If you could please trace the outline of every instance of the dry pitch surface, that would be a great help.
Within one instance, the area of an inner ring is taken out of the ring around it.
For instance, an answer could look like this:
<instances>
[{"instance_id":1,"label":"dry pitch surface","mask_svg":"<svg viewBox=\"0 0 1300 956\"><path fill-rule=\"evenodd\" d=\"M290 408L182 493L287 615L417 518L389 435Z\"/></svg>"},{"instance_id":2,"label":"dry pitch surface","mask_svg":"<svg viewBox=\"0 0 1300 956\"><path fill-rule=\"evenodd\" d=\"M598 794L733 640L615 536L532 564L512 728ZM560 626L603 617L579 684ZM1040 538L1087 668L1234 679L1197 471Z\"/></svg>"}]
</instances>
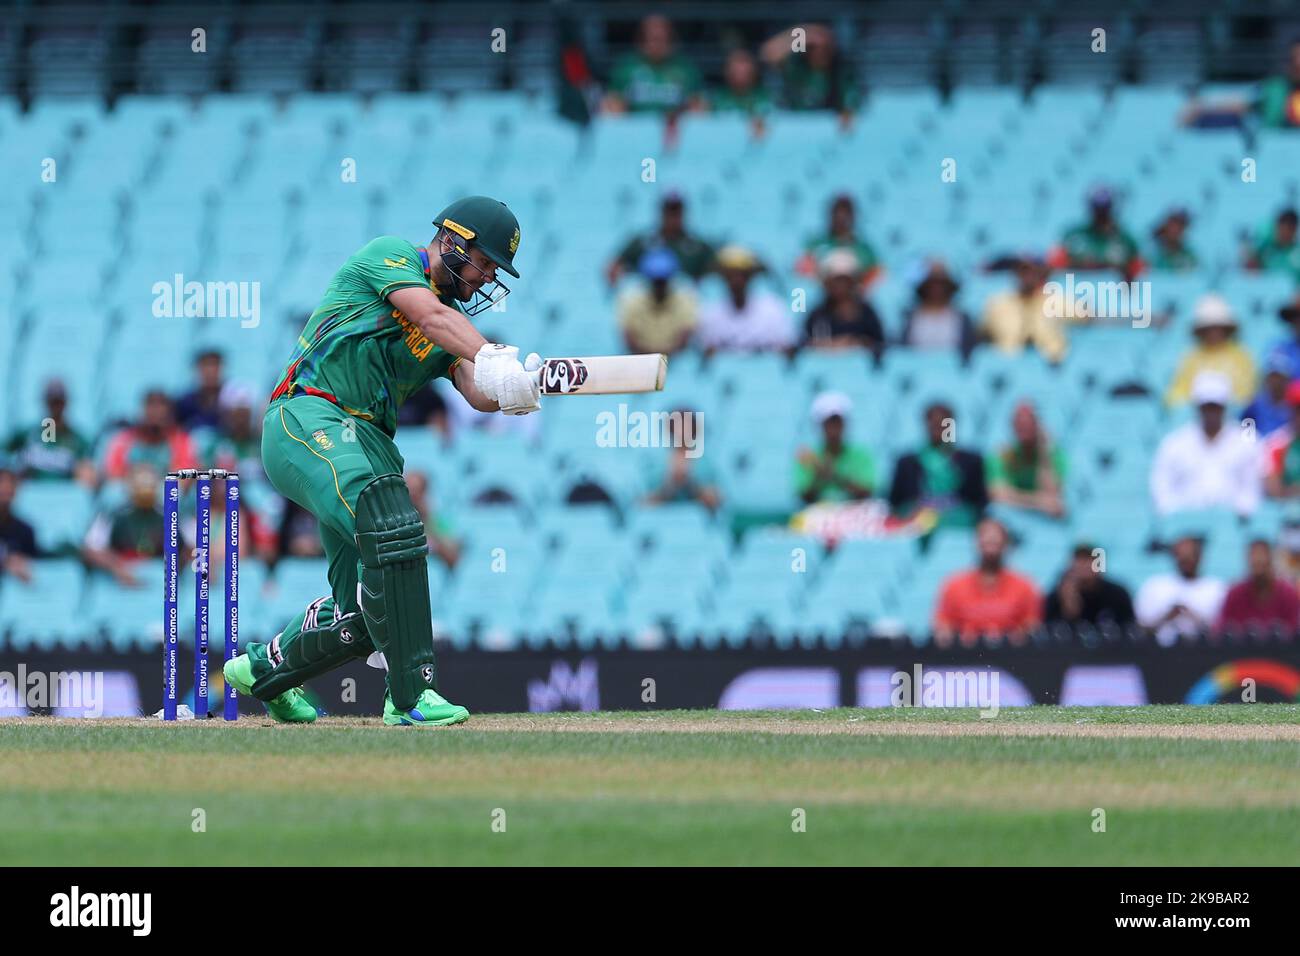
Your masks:
<instances>
[{"instance_id":1,"label":"dry pitch surface","mask_svg":"<svg viewBox=\"0 0 1300 956\"><path fill-rule=\"evenodd\" d=\"M39 718L0 721L0 863L317 864L972 864L1293 863L1300 855L1300 705L1006 710L990 721L970 711L684 712L475 716L467 726L434 730L383 728L377 720L334 718L292 728L256 718L163 726L151 720L65 721ZM1093 830L1098 808L1105 811L1105 833Z\"/></svg>"}]
</instances>

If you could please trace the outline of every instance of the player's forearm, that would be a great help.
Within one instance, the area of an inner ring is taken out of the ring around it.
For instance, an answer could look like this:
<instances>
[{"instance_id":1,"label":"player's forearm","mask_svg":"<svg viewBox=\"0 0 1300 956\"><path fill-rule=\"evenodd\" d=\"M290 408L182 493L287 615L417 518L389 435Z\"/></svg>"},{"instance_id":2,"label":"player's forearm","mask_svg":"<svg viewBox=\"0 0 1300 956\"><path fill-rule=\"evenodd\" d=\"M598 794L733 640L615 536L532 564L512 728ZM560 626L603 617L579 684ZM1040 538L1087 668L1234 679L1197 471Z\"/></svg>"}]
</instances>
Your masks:
<instances>
[{"instance_id":1,"label":"player's forearm","mask_svg":"<svg viewBox=\"0 0 1300 956\"><path fill-rule=\"evenodd\" d=\"M437 304L413 319L420 331L445 351L471 361L482 346L487 343L486 338L475 328L464 314L441 303Z\"/></svg>"},{"instance_id":2,"label":"player's forearm","mask_svg":"<svg viewBox=\"0 0 1300 956\"><path fill-rule=\"evenodd\" d=\"M482 412L496 412L500 410L499 404L482 393L474 384L474 365L472 361L464 360L457 364L454 374L453 383L472 408Z\"/></svg>"}]
</instances>

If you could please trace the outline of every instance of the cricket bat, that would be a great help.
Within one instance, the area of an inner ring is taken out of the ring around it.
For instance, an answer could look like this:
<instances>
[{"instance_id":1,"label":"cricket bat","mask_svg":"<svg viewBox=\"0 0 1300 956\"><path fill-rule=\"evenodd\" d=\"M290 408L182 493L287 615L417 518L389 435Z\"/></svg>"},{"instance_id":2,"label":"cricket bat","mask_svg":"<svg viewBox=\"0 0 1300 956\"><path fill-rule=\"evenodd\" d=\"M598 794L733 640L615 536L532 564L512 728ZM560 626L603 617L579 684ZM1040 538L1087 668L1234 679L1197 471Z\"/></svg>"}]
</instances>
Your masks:
<instances>
[{"instance_id":1,"label":"cricket bat","mask_svg":"<svg viewBox=\"0 0 1300 956\"><path fill-rule=\"evenodd\" d=\"M667 369L667 357L663 354L627 355L555 358L545 359L539 372L542 395L609 394L661 391L664 387Z\"/></svg>"}]
</instances>

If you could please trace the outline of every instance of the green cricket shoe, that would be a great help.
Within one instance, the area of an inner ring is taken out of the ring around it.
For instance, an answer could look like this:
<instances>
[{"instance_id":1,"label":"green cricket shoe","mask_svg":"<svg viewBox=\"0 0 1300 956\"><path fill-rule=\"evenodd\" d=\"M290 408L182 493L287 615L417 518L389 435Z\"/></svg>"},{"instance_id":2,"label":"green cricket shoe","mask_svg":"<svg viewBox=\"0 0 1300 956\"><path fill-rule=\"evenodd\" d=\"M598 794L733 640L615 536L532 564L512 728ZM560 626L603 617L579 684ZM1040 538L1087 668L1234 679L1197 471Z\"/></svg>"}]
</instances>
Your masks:
<instances>
[{"instance_id":1,"label":"green cricket shoe","mask_svg":"<svg viewBox=\"0 0 1300 956\"><path fill-rule=\"evenodd\" d=\"M470 715L468 710L462 706L451 704L431 689L426 689L421 695L414 708L408 711L401 711L396 708L390 694L386 694L383 720L384 724L396 726L442 726L458 724L467 721Z\"/></svg>"},{"instance_id":2,"label":"green cricket shoe","mask_svg":"<svg viewBox=\"0 0 1300 956\"><path fill-rule=\"evenodd\" d=\"M318 715L315 707L308 701L300 688L291 688L269 701L261 701L269 714L277 721L288 723L310 723L316 720ZM224 663L223 671L224 679L242 695L252 696L252 687L255 681L252 669L252 663L248 653L243 653Z\"/></svg>"}]
</instances>

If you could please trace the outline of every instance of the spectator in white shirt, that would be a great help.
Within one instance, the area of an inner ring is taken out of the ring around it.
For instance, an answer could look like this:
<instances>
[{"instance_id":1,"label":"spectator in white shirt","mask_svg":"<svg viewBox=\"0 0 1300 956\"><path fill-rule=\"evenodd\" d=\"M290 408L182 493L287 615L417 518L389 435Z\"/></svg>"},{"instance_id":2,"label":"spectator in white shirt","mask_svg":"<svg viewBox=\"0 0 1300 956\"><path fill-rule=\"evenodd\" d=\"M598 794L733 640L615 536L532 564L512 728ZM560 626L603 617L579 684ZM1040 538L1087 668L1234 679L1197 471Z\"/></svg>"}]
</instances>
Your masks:
<instances>
[{"instance_id":1,"label":"spectator in white shirt","mask_svg":"<svg viewBox=\"0 0 1300 956\"><path fill-rule=\"evenodd\" d=\"M716 262L717 270L727 288L725 299L707 304L701 309L701 321L696 334L696 343L708 352L719 350L754 351L792 349L796 340L790 310L780 298L766 290L753 288L752 280L763 270L762 264L750 250L738 245L728 245L718 252Z\"/></svg>"},{"instance_id":2,"label":"spectator in white shirt","mask_svg":"<svg viewBox=\"0 0 1300 956\"><path fill-rule=\"evenodd\" d=\"M1164 515L1179 511L1218 508L1230 509L1241 515L1250 515L1256 510L1261 496L1261 472L1257 446L1236 422L1226 418L1226 408L1232 400L1232 386L1229 378L1221 373L1207 371L1197 375L1192 384L1192 398L1197 408L1197 420L1180 427L1166 436L1157 449L1150 476L1150 489L1157 512Z\"/></svg>"},{"instance_id":3,"label":"spectator in white shirt","mask_svg":"<svg viewBox=\"0 0 1300 956\"><path fill-rule=\"evenodd\" d=\"M1176 572L1155 575L1141 585L1135 598L1135 614L1139 624L1154 631L1158 643L1165 646L1176 643L1181 635L1191 636L1210 629L1217 620L1228 589L1227 583L1219 579L1200 576L1199 569L1203 547L1201 538L1191 535L1185 535L1174 542L1171 548Z\"/></svg>"}]
</instances>

